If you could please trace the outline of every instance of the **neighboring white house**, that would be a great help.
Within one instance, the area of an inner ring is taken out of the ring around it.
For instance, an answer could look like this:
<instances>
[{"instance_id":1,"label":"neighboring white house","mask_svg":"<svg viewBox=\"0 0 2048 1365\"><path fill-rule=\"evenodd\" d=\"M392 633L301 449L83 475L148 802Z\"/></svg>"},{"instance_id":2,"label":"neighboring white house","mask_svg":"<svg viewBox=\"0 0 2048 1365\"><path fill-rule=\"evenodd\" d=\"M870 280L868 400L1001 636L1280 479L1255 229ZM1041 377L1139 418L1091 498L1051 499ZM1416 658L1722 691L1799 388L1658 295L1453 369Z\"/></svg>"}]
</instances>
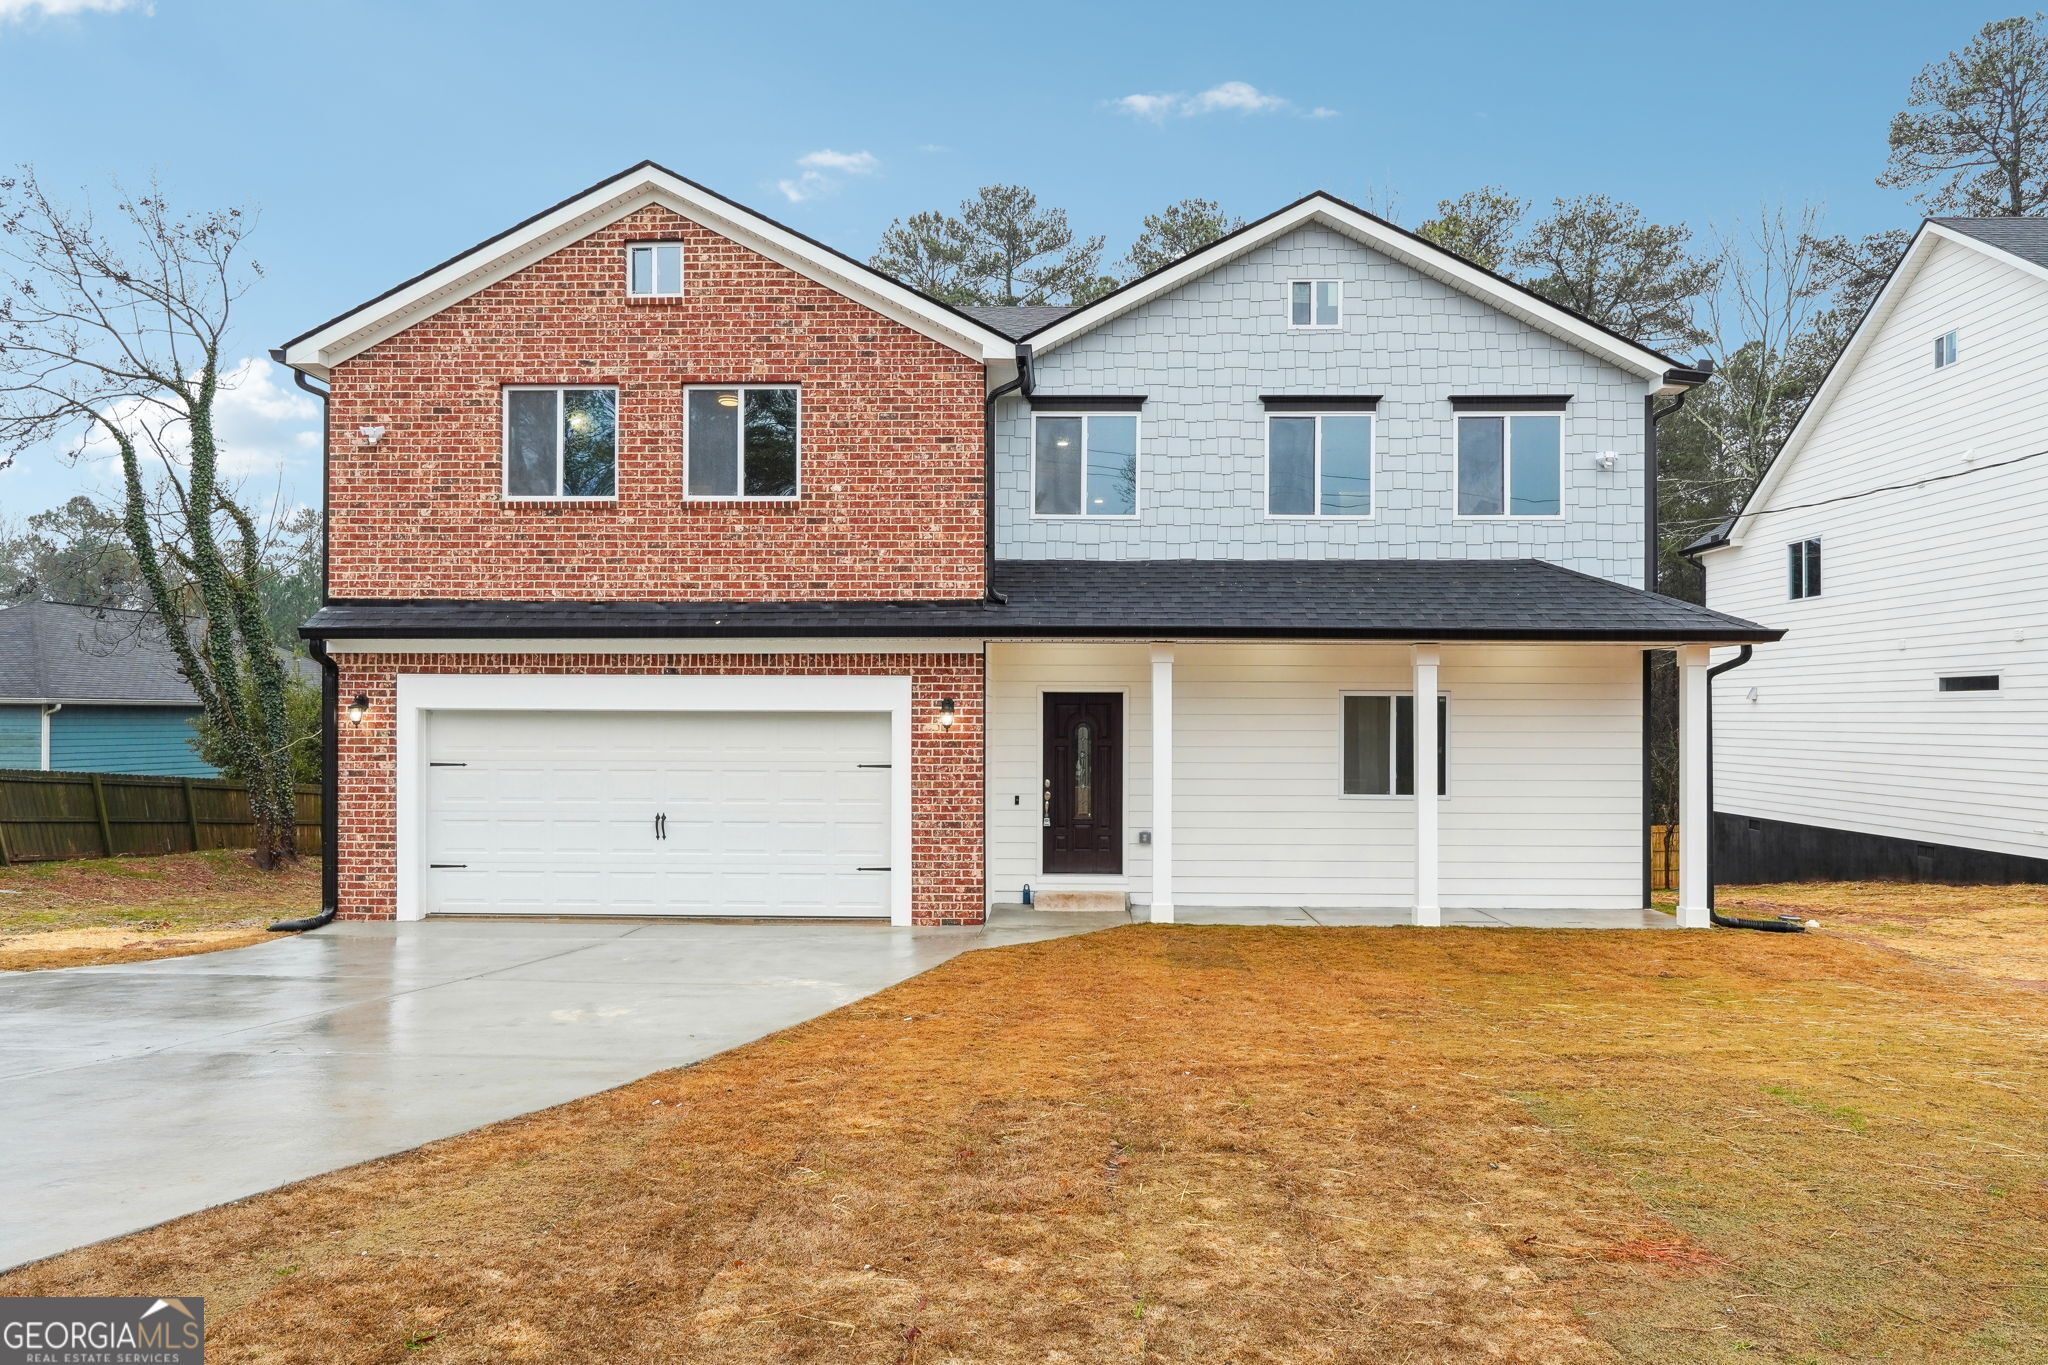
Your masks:
<instances>
[{"instance_id":1,"label":"neighboring white house","mask_svg":"<svg viewBox=\"0 0 2048 1365\"><path fill-rule=\"evenodd\" d=\"M1788 635L1715 684L1715 877L1724 882L1877 876L1980 881L2048 880L2048 549L2039 526L2048 490L2048 221L2026 218L1928 220L1741 514L1695 546L1712 608L1785 626Z\"/></svg>"}]
</instances>

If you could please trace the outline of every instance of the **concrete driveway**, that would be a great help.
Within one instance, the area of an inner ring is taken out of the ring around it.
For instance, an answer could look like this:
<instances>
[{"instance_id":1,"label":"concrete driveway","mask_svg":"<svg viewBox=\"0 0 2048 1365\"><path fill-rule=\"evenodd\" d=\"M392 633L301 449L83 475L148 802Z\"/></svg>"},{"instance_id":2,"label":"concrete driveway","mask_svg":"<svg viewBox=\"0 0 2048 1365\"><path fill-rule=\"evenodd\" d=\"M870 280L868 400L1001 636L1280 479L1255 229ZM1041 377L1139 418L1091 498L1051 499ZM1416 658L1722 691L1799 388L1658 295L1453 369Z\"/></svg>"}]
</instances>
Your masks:
<instances>
[{"instance_id":1,"label":"concrete driveway","mask_svg":"<svg viewBox=\"0 0 2048 1365\"><path fill-rule=\"evenodd\" d=\"M1097 916L1038 916L977 930L900 930L877 924L491 921L349 924L239 950L152 963L0 976L0 1268L11 1266L625 1083L655 1071L697 1061L842 1006L970 950L1102 927Z\"/></svg>"}]
</instances>

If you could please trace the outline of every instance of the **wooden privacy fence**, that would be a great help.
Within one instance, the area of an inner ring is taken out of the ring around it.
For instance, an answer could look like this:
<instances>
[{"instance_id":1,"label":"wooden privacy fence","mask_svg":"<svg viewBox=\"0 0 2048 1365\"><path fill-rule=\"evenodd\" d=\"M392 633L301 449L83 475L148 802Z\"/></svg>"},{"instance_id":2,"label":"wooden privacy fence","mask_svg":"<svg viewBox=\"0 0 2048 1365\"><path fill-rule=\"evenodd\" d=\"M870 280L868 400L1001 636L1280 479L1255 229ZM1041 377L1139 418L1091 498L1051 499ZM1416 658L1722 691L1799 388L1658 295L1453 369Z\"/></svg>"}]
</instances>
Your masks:
<instances>
[{"instance_id":1,"label":"wooden privacy fence","mask_svg":"<svg viewBox=\"0 0 2048 1365\"><path fill-rule=\"evenodd\" d=\"M1651 827L1650 856L1652 891L1669 891L1676 889L1678 874L1679 844L1679 827L1675 825L1657 825Z\"/></svg>"},{"instance_id":2,"label":"wooden privacy fence","mask_svg":"<svg viewBox=\"0 0 2048 1365\"><path fill-rule=\"evenodd\" d=\"M0 863L161 854L254 846L254 827L245 785L228 780L105 774L0 770ZM296 819L300 852L319 852L321 794L317 784L297 787Z\"/></svg>"}]
</instances>

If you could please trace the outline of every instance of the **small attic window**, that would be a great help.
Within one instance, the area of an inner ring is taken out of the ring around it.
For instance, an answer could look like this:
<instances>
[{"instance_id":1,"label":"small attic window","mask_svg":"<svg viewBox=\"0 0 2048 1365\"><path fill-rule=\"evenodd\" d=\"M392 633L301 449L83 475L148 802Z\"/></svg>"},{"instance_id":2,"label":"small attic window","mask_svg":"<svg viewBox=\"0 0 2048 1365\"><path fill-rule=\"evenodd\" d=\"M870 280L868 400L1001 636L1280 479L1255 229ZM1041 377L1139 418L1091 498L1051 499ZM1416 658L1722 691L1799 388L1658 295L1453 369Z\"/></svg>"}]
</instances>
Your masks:
<instances>
[{"instance_id":1,"label":"small attic window","mask_svg":"<svg viewBox=\"0 0 2048 1365\"><path fill-rule=\"evenodd\" d=\"M629 295L635 297L679 297L682 293L682 244L677 242L631 244L627 250L627 282Z\"/></svg>"},{"instance_id":2,"label":"small attic window","mask_svg":"<svg viewBox=\"0 0 2048 1365\"><path fill-rule=\"evenodd\" d=\"M1934 365L1937 369L1949 367L1957 363L1958 353L1957 345L1958 337L1957 331L1951 330L1936 338L1934 344Z\"/></svg>"}]
</instances>

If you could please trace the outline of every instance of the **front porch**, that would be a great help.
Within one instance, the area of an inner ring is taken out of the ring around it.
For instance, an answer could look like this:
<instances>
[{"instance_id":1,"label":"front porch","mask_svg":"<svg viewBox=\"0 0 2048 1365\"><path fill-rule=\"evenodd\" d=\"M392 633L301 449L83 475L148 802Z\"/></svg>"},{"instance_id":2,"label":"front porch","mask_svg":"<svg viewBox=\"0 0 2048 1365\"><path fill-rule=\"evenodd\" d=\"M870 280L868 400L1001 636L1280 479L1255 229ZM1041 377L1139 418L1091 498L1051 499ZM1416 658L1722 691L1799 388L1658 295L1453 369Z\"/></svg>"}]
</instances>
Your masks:
<instances>
[{"instance_id":1,"label":"front porch","mask_svg":"<svg viewBox=\"0 0 2048 1365\"><path fill-rule=\"evenodd\" d=\"M1400 927L1414 924L1412 911L1393 909L1355 909L1300 907L1181 907L1174 911L1174 922L1182 925L1311 928ZM1455 910L1443 912L1442 927L1584 929L1670 929L1679 927L1675 917L1655 910ZM991 906L987 927L991 931L1031 930L1079 927L1091 930L1149 921L1149 910L1135 907L1124 912L1044 911L1021 905Z\"/></svg>"},{"instance_id":2,"label":"front porch","mask_svg":"<svg viewBox=\"0 0 2048 1365\"><path fill-rule=\"evenodd\" d=\"M1105 918L1205 924L1523 926L1565 928L1707 927L1706 858L1685 850L1677 920L1649 909L1643 704L1646 648L1678 648L1682 671L1682 822L1689 843L1705 825L1705 691L1708 647L1684 643L1266 641L1181 640L990 642L987 648L987 889L994 922L1017 922L1026 893L1107 893L1128 898L1129 913ZM1415 799L1434 777L1442 782L1437 800Z\"/></svg>"}]
</instances>

